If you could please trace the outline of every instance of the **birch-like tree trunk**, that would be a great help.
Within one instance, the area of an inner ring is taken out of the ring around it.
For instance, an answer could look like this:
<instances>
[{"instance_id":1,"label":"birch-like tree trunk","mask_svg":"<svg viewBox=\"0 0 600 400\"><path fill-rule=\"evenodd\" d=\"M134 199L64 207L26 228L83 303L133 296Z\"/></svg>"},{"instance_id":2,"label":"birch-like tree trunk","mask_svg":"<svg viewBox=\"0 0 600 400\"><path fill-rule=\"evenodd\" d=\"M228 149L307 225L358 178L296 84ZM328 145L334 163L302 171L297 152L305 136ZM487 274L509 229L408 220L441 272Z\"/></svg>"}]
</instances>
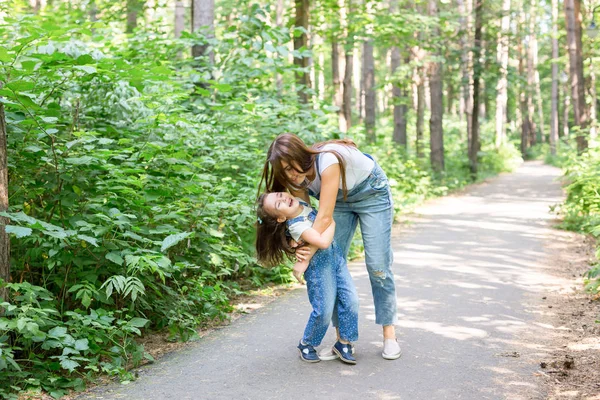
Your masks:
<instances>
[{"instance_id":1,"label":"birch-like tree trunk","mask_svg":"<svg viewBox=\"0 0 600 400\"><path fill-rule=\"evenodd\" d=\"M470 171L473 179L477 177L478 165L479 139L479 97L480 79L482 66L480 58L482 42L482 10L484 0L475 0L475 29L474 42L473 61L473 96L472 119L472 131L471 140L469 144L469 157Z\"/></svg>"},{"instance_id":2,"label":"birch-like tree trunk","mask_svg":"<svg viewBox=\"0 0 600 400\"><path fill-rule=\"evenodd\" d=\"M206 38L214 38L214 0L192 0L192 8L191 12L192 16L192 32L202 31L206 36ZM202 45L194 45L192 48L192 56L195 58L204 56L208 56L211 64L214 62L214 55L212 51L208 53L208 44Z\"/></svg>"},{"instance_id":3,"label":"birch-like tree trunk","mask_svg":"<svg viewBox=\"0 0 600 400\"><path fill-rule=\"evenodd\" d=\"M365 116L365 126L367 138L371 143L374 143L376 138L375 131L375 115L376 109L375 86L374 68L373 43L372 39L368 39L363 46L363 75L365 103L364 102Z\"/></svg>"},{"instance_id":4,"label":"birch-like tree trunk","mask_svg":"<svg viewBox=\"0 0 600 400\"><path fill-rule=\"evenodd\" d=\"M585 87L583 69L582 42L582 34L580 8L580 0L564 0L567 32L567 39L569 54L569 58L571 90L572 103L574 112L574 125L580 128L576 139L578 153L582 153L588 147L587 138L583 135L588 123L588 117L585 96Z\"/></svg>"},{"instance_id":5,"label":"birch-like tree trunk","mask_svg":"<svg viewBox=\"0 0 600 400\"><path fill-rule=\"evenodd\" d=\"M472 133L472 117L473 91L472 87L473 81L473 53L471 49L471 38L472 22L473 0L457 0L460 16L459 23L464 30L460 40L461 48L461 67L462 73L461 98L460 113L465 116L467 124L467 137L470 144Z\"/></svg>"},{"instance_id":6,"label":"birch-like tree trunk","mask_svg":"<svg viewBox=\"0 0 600 400\"><path fill-rule=\"evenodd\" d=\"M0 212L8 212L8 171L7 160L8 156L7 151L7 137L5 113L3 103L0 102ZM9 221L7 217L0 217L0 279L6 282L10 282L10 238L5 228ZM4 288L0 288L0 298L7 300L7 295L8 291ZM4 86L0 81L0 89Z\"/></svg>"},{"instance_id":7,"label":"birch-like tree trunk","mask_svg":"<svg viewBox=\"0 0 600 400\"><path fill-rule=\"evenodd\" d=\"M439 50L437 50L431 55L438 58L429 61L428 66L431 111L430 118L430 161L434 171L439 172L444 171L444 154L443 131L443 115L444 111L443 102L443 90L442 67L439 57L440 57ZM429 0L428 7L429 16L434 17L438 16L437 0ZM432 31L434 37L439 36L439 30L436 26Z\"/></svg>"},{"instance_id":8,"label":"birch-like tree trunk","mask_svg":"<svg viewBox=\"0 0 600 400\"><path fill-rule=\"evenodd\" d=\"M342 73L345 69L345 57L340 57L340 38L339 34L341 33L342 37L346 38L348 34L348 30L346 16L346 10L344 0L336 0L339 8L340 26L339 33L332 29L331 43L332 47L331 55L332 59L331 65L332 67L332 76L334 91L334 104L338 109L338 124L340 131L347 132L347 127L343 107L343 77Z\"/></svg>"},{"instance_id":9,"label":"birch-like tree trunk","mask_svg":"<svg viewBox=\"0 0 600 400\"><path fill-rule=\"evenodd\" d=\"M497 149L506 142L506 127L505 122L507 117L508 97L508 79L509 43L508 34L510 26L510 20L511 0L503 0L502 10L503 14L501 22L501 28L498 34L497 55L497 61L500 68L500 76L496 88L497 92L496 101L496 121L495 119L496 133L495 144Z\"/></svg>"},{"instance_id":10,"label":"birch-like tree trunk","mask_svg":"<svg viewBox=\"0 0 600 400\"><path fill-rule=\"evenodd\" d=\"M354 58L353 49L353 40L349 34L347 41L345 52L345 66L343 84L343 113L345 121L346 130L350 129L352 125L352 110L353 74L353 62Z\"/></svg>"},{"instance_id":11,"label":"birch-like tree trunk","mask_svg":"<svg viewBox=\"0 0 600 400\"><path fill-rule=\"evenodd\" d=\"M558 107L559 96L558 89L558 59L559 55L558 38L558 0L552 0L552 70L551 113L550 134L549 141L551 154L556 156L557 152L559 126Z\"/></svg>"},{"instance_id":12,"label":"birch-like tree trunk","mask_svg":"<svg viewBox=\"0 0 600 400\"><path fill-rule=\"evenodd\" d=\"M520 147L522 156L525 157L529 145L531 126L531 119L528 107L528 94L529 90L525 79L521 79L519 98L519 102L521 117L521 145ZM519 26L517 35L518 43L519 64L518 68L520 77L523 78L525 74L525 65L527 56L527 52L524 46L524 35L522 30L525 25L525 13L520 13Z\"/></svg>"},{"instance_id":13,"label":"birch-like tree trunk","mask_svg":"<svg viewBox=\"0 0 600 400\"><path fill-rule=\"evenodd\" d=\"M182 33L185 28L185 9L184 4L182 0L178 0L175 2L174 19L174 38L180 38Z\"/></svg>"},{"instance_id":14,"label":"birch-like tree trunk","mask_svg":"<svg viewBox=\"0 0 600 400\"><path fill-rule=\"evenodd\" d=\"M421 159L424 155L423 151L424 131L424 122L425 100L424 71L422 66L418 66L415 70L413 77L416 87L416 96L417 94L416 109L417 118L416 125L416 140L415 145L417 156Z\"/></svg>"},{"instance_id":15,"label":"birch-like tree trunk","mask_svg":"<svg viewBox=\"0 0 600 400\"><path fill-rule=\"evenodd\" d=\"M530 17L530 23L532 24L532 28L530 32L530 41L533 69L533 81L536 101L537 105L538 121L538 129L536 131L536 135L535 142L543 142L545 129L544 124L544 116L542 102L540 83L540 79L538 67L538 54L537 29L537 4L539 0L531 0Z\"/></svg>"}]
</instances>

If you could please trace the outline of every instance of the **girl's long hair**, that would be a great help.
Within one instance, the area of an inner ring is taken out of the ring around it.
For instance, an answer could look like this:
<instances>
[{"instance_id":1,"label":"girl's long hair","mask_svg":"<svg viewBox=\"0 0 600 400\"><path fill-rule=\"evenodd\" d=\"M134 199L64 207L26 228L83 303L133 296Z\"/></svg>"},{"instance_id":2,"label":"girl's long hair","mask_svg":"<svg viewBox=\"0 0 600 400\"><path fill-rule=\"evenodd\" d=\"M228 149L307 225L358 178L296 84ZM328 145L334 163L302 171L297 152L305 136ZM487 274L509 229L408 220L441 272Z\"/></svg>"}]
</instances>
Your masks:
<instances>
[{"instance_id":1,"label":"girl's long hair","mask_svg":"<svg viewBox=\"0 0 600 400\"><path fill-rule=\"evenodd\" d=\"M316 166L315 160L318 155L322 153L331 153L336 157L339 163L344 199L346 199L347 194L345 162L340 154L334 150L320 150L325 146L329 144L338 144L353 148L356 148L356 144L349 139L331 140L315 144L312 148L307 147L305 143L297 136L291 133L287 133L279 136L275 139L269 148L258 190L260 194L264 182L266 192L297 191L306 188L295 186L289 181L281 164L284 161L299 173L306 173L312 166ZM299 169L294 168L294 165L298 165Z\"/></svg>"},{"instance_id":2,"label":"girl's long hair","mask_svg":"<svg viewBox=\"0 0 600 400\"><path fill-rule=\"evenodd\" d=\"M258 197L256 210L257 214L256 235L256 248L257 258L260 264L267 267L275 266L281 264L286 257L290 258L295 254L295 250L289 245L286 233L286 224L278 222L276 218L268 214L264 208L264 202L267 195L263 193Z\"/></svg>"}]
</instances>

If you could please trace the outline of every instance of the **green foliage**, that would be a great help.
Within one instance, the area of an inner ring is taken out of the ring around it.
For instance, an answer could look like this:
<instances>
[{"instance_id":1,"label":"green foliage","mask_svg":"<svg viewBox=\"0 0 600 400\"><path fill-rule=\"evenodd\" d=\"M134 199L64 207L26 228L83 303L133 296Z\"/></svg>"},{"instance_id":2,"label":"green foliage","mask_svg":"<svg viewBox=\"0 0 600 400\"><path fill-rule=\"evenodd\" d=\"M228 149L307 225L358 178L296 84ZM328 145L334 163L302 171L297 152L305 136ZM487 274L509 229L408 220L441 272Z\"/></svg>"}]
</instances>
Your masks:
<instances>
[{"instance_id":1,"label":"green foliage","mask_svg":"<svg viewBox=\"0 0 600 400\"><path fill-rule=\"evenodd\" d=\"M563 215L562 228L590 234L600 239L600 148L594 148L577 157L575 152L567 153L560 158L553 158L555 162L560 163L565 169L565 178L568 183L566 187L567 198L564 204L560 205L558 211ZM600 293L600 263L596 263L586 275L586 288L596 294ZM596 252L596 259L600 261L600 247Z\"/></svg>"},{"instance_id":2,"label":"green foliage","mask_svg":"<svg viewBox=\"0 0 600 400\"><path fill-rule=\"evenodd\" d=\"M199 324L226 318L231 309L230 298L244 288L291 281L288 266L266 270L258 266L253 255L254 199L266 148L279 133L294 132L310 143L338 136L336 109L328 104L300 105L293 87L294 74L302 71L288 62L289 53L298 58L310 52L288 50L293 31L271 24L267 9L225 1L222 9L244 9L240 18L218 25L219 41L184 31L180 40L171 40L163 23L149 24L132 35L124 35L118 2L96 1L104 19L93 23L85 7L57 2L48 14L12 16L0 22L0 100L5 106L8 131L10 210L2 215L10 219L12 283L6 284L9 294L0 306L6 310L0 319L0 397L9 397L21 390L43 390L58 398L71 389L80 389L98 372L132 379L127 369L150 356L133 340L146 329L167 329L173 340L193 337ZM378 122L378 142L365 145L363 126L357 125L349 133L365 151L374 155L390 177L397 212L405 212L429 197L443 194L470 183L464 124L449 117L445 122L446 171L438 176L431 171L426 153L424 159L391 143L390 120L384 115ZM439 22L444 33L457 28L445 14L437 20L411 13L393 18L380 6L376 15L365 10L353 17L357 31L380 17L379 30L373 33L384 43L413 38L414 25L426 29ZM481 176L510 169L516 151L511 147L493 150L493 126L482 127ZM186 56L193 44L209 44L216 58L213 65ZM26 12L27 2L14 0L14 14ZM283 88L276 88L274 75L282 75ZM406 68L396 73L398 82L408 76Z\"/></svg>"}]
</instances>

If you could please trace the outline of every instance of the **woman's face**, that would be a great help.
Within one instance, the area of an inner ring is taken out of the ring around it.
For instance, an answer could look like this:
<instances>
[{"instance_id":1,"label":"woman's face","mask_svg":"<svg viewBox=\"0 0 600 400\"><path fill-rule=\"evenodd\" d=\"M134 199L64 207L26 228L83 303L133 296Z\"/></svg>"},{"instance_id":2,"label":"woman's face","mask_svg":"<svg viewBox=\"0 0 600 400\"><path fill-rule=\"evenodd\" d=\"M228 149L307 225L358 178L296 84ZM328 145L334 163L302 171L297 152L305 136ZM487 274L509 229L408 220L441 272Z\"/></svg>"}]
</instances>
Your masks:
<instances>
[{"instance_id":1,"label":"woman's face","mask_svg":"<svg viewBox=\"0 0 600 400\"><path fill-rule=\"evenodd\" d=\"M306 178L309 171L305 172L297 172L301 169L299 165L294 161L290 164L282 160L281 163L281 167L283 168L284 172L290 183L291 183L295 186L300 187L304 182Z\"/></svg>"}]
</instances>

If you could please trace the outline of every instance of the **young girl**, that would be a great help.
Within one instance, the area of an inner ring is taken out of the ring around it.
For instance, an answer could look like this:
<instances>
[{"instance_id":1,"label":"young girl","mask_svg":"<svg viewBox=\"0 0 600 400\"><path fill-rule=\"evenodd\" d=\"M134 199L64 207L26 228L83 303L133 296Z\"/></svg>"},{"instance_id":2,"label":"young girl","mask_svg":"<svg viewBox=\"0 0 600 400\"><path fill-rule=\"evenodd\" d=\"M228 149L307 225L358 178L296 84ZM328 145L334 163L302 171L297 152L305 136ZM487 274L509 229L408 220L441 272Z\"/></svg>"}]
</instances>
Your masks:
<instances>
[{"instance_id":1,"label":"young girl","mask_svg":"<svg viewBox=\"0 0 600 400\"><path fill-rule=\"evenodd\" d=\"M258 199L257 212L258 218L256 248L259 262L265 265L275 265L281 263L285 256L291 257L295 253L288 243L288 234L296 241L302 240L319 248L309 263L295 263L294 274L299 279L304 272L310 302L313 309L298 347L301 359L307 362L319 362L320 360L314 347L319 346L327 330L336 307L339 324L339 339L331 349L345 363L356 364L351 342L358 340L358 296L347 267L344 255L339 247L333 241L336 224L331 224L322 234L313 229L312 225L316 216L316 211L302 200L295 198L287 192L275 192L260 195Z\"/></svg>"}]
</instances>

